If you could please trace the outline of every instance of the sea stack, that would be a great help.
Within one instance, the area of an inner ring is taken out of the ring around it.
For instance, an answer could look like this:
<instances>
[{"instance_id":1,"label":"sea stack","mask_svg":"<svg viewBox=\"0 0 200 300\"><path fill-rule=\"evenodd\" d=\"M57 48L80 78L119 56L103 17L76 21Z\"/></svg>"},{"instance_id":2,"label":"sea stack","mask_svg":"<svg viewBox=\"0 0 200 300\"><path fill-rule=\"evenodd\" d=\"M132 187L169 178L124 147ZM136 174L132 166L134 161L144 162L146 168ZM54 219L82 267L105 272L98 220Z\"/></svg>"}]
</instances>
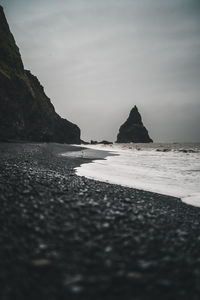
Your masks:
<instances>
[{"instance_id":1,"label":"sea stack","mask_svg":"<svg viewBox=\"0 0 200 300\"><path fill-rule=\"evenodd\" d=\"M149 143L154 141L150 138L147 130L143 124L141 116L138 110L137 106L134 106L130 113L128 118L124 124L122 124L119 130L119 133L117 137L117 143L131 143L129 142L138 143Z\"/></svg>"},{"instance_id":2,"label":"sea stack","mask_svg":"<svg viewBox=\"0 0 200 300\"><path fill-rule=\"evenodd\" d=\"M77 143L75 144L80 144L80 130L78 126L59 116L56 112L50 100L46 95L38 79L32 75L30 71L25 70L23 64L20 53L13 36L9 28L2 6L0 6L0 103L1 107L0 112L0 140L22 140L42 142Z\"/></svg>"}]
</instances>

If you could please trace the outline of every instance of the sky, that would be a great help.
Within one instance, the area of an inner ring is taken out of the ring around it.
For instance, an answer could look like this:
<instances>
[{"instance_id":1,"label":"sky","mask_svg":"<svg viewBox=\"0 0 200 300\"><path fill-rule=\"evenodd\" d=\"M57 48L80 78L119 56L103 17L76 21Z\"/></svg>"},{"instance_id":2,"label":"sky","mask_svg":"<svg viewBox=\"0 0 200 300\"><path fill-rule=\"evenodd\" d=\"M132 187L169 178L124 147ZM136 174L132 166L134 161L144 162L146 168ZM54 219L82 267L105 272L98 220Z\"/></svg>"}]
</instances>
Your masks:
<instances>
[{"instance_id":1,"label":"sky","mask_svg":"<svg viewBox=\"0 0 200 300\"><path fill-rule=\"evenodd\" d=\"M4 8L11 30L20 49L25 68L31 70L33 74L37 76L51 100L60 115L78 125L81 129L81 137L85 140L105 140L115 141L120 126L127 118L132 107L137 105L151 137L156 142L185 142L200 141L200 0L68 0L0 0L0 3Z\"/></svg>"}]
</instances>

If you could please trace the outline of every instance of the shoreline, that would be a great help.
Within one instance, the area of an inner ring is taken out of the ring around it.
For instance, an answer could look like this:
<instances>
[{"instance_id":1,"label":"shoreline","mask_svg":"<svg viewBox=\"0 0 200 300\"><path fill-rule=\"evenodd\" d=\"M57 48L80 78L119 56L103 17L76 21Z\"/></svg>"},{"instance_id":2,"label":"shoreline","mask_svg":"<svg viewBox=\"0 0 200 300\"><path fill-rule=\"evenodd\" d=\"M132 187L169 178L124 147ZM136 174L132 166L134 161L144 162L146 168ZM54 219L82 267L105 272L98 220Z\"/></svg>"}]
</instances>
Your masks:
<instances>
[{"instance_id":1,"label":"shoreline","mask_svg":"<svg viewBox=\"0 0 200 300\"><path fill-rule=\"evenodd\" d=\"M199 280L200 268L199 261L200 241L199 236L200 212L198 208L184 204L178 199L153 193L96 181L77 176L74 169L84 163L90 162L89 157L62 157L61 153L81 148L68 145L52 144L12 144L0 143L1 160L0 165L0 201L1 205L0 216L1 227L0 238L1 246L0 252L1 266L0 275L1 281L0 298L6 300L27 299L27 293L30 300L40 299L45 300L80 299L88 300L145 299L197 299L199 295Z\"/></svg>"},{"instance_id":2,"label":"shoreline","mask_svg":"<svg viewBox=\"0 0 200 300\"><path fill-rule=\"evenodd\" d=\"M116 150L103 149L100 147L96 149L91 147L92 148L88 148L87 146L84 146L84 149L74 151L70 151L65 153L59 154L62 156L67 157L84 159L86 158L90 160L90 161L85 164L89 164L94 165L95 163L99 164L99 160L108 160L110 157L115 156L120 156L120 151ZM139 191L144 192L155 194L157 194L161 196L171 197L172 198L181 200L180 198L175 196L163 193L161 193L151 190L146 190L141 188L133 187L132 187L128 185L117 183L107 180L99 179L95 179L97 178L87 175L88 176L80 175L77 171L82 169L82 167L85 163L84 162L79 166L74 168L76 176L84 177L90 180L92 180L100 182L107 184L118 185L125 188L135 189ZM186 203L190 206L192 204ZM74 146L78 148L80 147L78 146Z\"/></svg>"},{"instance_id":3,"label":"shoreline","mask_svg":"<svg viewBox=\"0 0 200 300\"><path fill-rule=\"evenodd\" d=\"M200 160L199 149L180 149L180 145L176 149L172 148L165 148L166 144L159 148L160 145L152 146L147 147L143 144L120 144L106 145L99 144L97 145L89 145L87 149L95 151L105 151L105 161L98 161L98 158L90 163L76 168L76 174L79 176L86 176L87 178L112 184L118 184L122 186L173 197L182 199L180 200L188 205L200 207L200 193L199 182L200 178L198 173Z\"/></svg>"}]
</instances>

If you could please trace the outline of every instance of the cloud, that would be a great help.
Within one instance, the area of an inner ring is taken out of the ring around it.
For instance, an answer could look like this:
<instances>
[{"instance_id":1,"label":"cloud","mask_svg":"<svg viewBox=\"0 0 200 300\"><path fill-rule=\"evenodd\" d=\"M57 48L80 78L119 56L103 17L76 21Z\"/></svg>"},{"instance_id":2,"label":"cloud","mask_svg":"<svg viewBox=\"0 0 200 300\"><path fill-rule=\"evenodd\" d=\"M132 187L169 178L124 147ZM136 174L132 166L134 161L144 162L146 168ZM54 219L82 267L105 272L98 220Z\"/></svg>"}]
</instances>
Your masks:
<instances>
[{"instance_id":1,"label":"cloud","mask_svg":"<svg viewBox=\"0 0 200 300\"><path fill-rule=\"evenodd\" d=\"M108 139L115 140L118 128L126 118L132 106L137 103L153 139L165 141L176 140L182 141L200 140L198 131L200 115L199 105L200 45L200 29L199 18L200 6L198 0L101 0L67 0L49 1L2 0L11 27L21 51L26 67L32 70L39 78L59 113L79 125L84 139Z\"/></svg>"}]
</instances>

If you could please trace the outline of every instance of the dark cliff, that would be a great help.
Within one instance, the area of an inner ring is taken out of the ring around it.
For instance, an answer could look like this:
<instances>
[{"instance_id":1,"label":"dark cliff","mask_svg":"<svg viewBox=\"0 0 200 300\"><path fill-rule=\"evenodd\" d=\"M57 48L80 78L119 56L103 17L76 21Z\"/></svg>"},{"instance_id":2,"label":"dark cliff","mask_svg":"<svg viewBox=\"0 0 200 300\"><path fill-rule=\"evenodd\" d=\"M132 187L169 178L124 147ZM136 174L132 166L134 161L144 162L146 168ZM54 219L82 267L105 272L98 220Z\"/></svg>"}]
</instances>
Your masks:
<instances>
[{"instance_id":1,"label":"dark cliff","mask_svg":"<svg viewBox=\"0 0 200 300\"><path fill-rule=\"evenodd\" d=\"M23 63L19 51L4 14L3 8L0 5L0 103L1 107L0 112L0 140L11 139L18 139L31 141L46 142L75 143L80 144L80 130L78 126L60 117L56 112L50 100L46 95L43 88L37 78L31 74L31 72L24 69Z\"/></svg>"},{"instance_id":2,"label":"dark cliff","mask_svg":"<svg viewBox=\"0 0 200 300\"><path fill-rule=\"evenodd\" d=\"M118 136L117 137L117 142L120 143L127 143L131 142L138 143L146 143L153 142L153 141L149 136L147 129L143 125L141 116L136 106L134 106L134 107L131 111L128 118L124 124L120 127Z\"/></svg>"}]
</instances>

